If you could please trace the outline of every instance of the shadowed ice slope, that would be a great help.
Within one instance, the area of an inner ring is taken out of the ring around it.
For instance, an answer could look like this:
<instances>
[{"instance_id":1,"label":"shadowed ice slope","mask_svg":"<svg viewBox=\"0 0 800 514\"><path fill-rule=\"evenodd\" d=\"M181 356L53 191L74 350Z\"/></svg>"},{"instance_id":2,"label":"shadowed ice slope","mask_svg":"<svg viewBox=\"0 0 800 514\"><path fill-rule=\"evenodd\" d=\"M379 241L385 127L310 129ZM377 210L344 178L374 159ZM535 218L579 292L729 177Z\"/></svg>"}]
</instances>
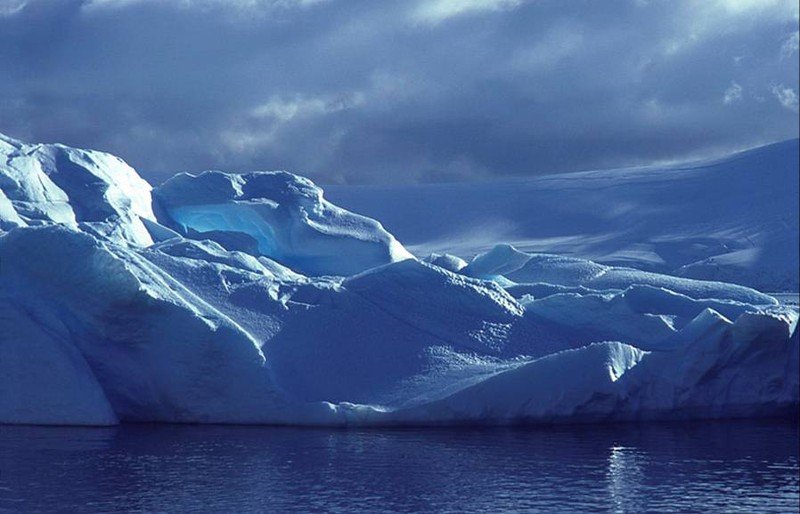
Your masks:
<instances>
[{"instance_id":1,"label":"shadowed ice slope","mask_svg":"<svg viewBox=\"0 0 800 514\"><path fill-rule=\"evenodd\" d=\"M682 165L585 172L537 177L513 182L390 186L329 186L325 191L336 203L378 219L418 256L446 252L468 258L499 243L508 242L521 250L574 255L606 263L697 278L733 282L770 291L798 291L798 140L791 140L732 155L722 159Z\"/></svg>"}]
</instances>

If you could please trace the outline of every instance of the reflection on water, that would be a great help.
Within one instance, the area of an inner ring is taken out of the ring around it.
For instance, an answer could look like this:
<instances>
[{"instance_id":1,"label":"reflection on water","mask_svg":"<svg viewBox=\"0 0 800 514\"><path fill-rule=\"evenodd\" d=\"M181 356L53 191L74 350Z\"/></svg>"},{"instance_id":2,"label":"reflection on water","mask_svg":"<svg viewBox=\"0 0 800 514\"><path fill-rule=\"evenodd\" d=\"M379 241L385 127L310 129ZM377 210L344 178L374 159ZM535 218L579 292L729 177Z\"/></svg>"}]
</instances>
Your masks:
<instances>
[{"instance_id":1,"label":"reflection on water","mask_svg":"<svg viewBox=\"0 0 800 514\"><path fill-rule=\"evenodd\" d=\"M640 512L645 511L797 511L799 498L798 465L798 425L779 422L719 422L686 424L518 429L347 430L247 427L137 425L103 429L0 426L0 510L85 510L310 511L494 511L511 510Z\"/></svg>"}]
</instances>

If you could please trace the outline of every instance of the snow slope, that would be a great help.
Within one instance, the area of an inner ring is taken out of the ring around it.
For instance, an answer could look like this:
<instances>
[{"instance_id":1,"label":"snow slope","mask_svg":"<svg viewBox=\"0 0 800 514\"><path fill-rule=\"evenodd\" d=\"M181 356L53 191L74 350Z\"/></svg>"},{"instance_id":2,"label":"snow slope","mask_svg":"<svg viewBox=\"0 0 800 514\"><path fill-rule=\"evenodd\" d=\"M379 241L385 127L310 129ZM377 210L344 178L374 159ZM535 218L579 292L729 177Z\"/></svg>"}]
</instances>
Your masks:
<instances>
[{"instance_id":1,"label":"snow slope","mask_svg":"<svg viewBox=\"0 0 800 514\"><path fill-rule=\"evenodd\" d=\"M606 264L627 266L688 277L738 283L768 291L798 291L798 206L800 174L798 167L798 140L789 140L710 161L681 165L584 172L536 177L521 181L400 186L327 186L327 196L340 205L379 219L416 255L448 252L467 259L500 243L510 243L521 250L578 256Z\"/></svg>"},{"instance_id":2,"label":"snow slope","mask_svg":"<svg viewBox=\"0 0 800 514\"><path fill-rule=\"evenodd\" d=\"M379 223L331 205L310 181L284 172L181 175L152 191L126 164L109 155L54 145L29 145L3 138L0 169L0 423L108 425L127 421L327 425L490 424L722 417L797 416L799 408L797 308L780 305L775 298L746 287L615 267L577 258L526 252L509 245L500 245L466 262L452 255L438 255L426 262L412 258Z\"/></svg>"}]
</instances>

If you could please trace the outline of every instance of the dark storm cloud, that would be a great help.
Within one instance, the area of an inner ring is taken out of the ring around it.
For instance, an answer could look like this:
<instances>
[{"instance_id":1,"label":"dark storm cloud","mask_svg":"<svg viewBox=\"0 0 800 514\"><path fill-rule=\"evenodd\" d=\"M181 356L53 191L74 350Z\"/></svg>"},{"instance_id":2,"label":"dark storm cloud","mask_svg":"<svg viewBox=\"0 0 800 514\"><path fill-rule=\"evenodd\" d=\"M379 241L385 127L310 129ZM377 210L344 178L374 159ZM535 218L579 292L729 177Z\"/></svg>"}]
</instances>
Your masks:
<instances>
[{"instance_id":1,"label":"dark storm cloud","mask_svg":"<svg viewBox=\"0 0 800 514\"><path fill-rule=\"evenodd\" d=\"M0 131L30 141L52 141L107 150L122 156L155 183L177 171L216 168L235 170L281 168L303 173L321 182L390 182L467 180L626 165L693 158L798 136L798 8L793 0L602 1L498 0L159 0L0 0Z\"/></svg>"}]
</instances>

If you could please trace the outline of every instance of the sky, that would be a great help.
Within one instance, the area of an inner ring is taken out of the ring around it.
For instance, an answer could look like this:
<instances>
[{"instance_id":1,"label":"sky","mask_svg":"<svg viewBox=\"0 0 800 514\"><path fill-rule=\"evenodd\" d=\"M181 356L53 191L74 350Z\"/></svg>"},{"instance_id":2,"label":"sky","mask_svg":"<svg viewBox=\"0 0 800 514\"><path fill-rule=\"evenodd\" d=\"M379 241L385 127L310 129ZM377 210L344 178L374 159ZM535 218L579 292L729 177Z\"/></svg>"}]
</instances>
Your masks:
<instances>
[{"instance_id":1,"label":"sky","mask_svg":"<svg viewBox=\"0 0 800 514\"><path fill-rule=\"evenodd\" d=\"M0 0L0 132L30 142L53 142L108 151L119 155L155 184L178 172L217 169L232 171L286 169L324 184L407 183L504 179L581 170L692 160L798 137L798 4L794 0L79 0Z\"/></svg>"}]
</instances>

